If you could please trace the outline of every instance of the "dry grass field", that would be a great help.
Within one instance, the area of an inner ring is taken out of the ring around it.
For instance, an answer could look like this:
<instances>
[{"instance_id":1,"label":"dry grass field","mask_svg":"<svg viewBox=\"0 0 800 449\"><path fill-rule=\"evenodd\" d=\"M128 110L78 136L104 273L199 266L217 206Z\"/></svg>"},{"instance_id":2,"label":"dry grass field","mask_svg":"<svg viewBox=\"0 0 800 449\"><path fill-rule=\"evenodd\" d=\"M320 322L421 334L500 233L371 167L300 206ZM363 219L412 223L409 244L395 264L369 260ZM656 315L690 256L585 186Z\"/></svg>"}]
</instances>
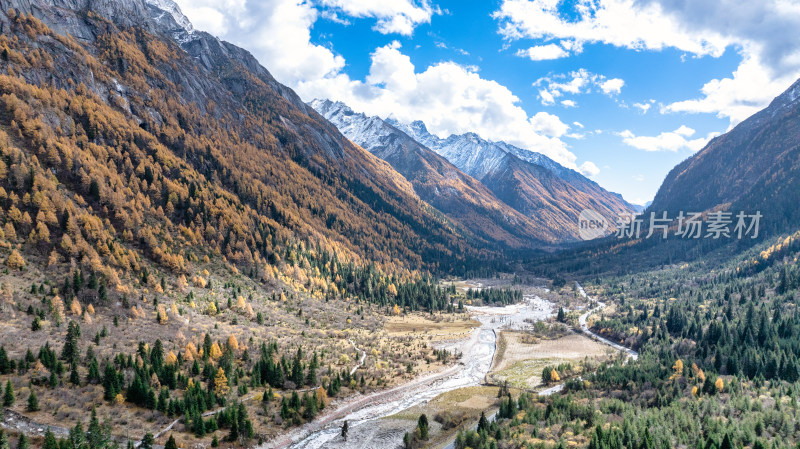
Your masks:
<instances>
[{"instance_id":1,"label":"dry grass field","mask_svg":"<svg viewBox=\"0 0 800 449\"><path fill-rule=\"evenodd\" d=\"M396 425L406 423L407 431L412 431L420 415L424 413L428 416L430 427L430 437L425 447L441 447L454 436L460 428L467 428L476 424L482 411L490 410L498 404L497 396L499 387L475 386L453 390L442 394L427 403L412 407L390 417L386 417L386 424Z\"/></svg>"},{"instance_id":2,"label":"dry grass field","mask_svg":"<svg viewBox=\"0 0 800 449\"><path fill-rule=\"evenodd\" d=\"M480 326L479 322L470 318L467 314L455 315L440 314L434 315L418 313L388 318L384 328L389 335L394 337L403 336L412 336L427 339L431 341L452 340L464 338L475 328Z\"/></svg>"},{"instance_id":3,"label":"dry grass field","mask_svg":"<svg viewBox=\"0 0 800 449\"><path fill-rule=\"evenodd\" d=\"M511 387L523 389L535 389L542 384L542 369L547 366L558 365L564 363L570 363L577 368L581 361L598 362L611 356L613 350L580 334L570 334L560 338L551 340L539 340L534 343L529 343L525 333L517 332L499 332L498 337L498 344L497 353L490 371L487 377L490 382L499 384L507 381Z\"/></svg>"}]
</instances>

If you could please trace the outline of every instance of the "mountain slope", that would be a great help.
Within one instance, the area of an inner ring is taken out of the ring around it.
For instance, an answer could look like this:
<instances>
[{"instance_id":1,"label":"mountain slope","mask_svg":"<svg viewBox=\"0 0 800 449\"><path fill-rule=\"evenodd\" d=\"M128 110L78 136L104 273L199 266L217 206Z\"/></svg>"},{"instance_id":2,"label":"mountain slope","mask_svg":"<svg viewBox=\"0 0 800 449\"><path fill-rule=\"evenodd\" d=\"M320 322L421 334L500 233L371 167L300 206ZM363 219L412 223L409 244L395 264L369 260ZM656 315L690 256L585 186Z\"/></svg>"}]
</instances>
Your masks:
<instances>
[{"instance_id":1,"label":"mountain slope","mask_svg":"<svg viewBox=\"0 0 800 449\"><path fill-rule=\"evenodd\" d=\"M766 231L785 231L797 226L800 221L800 207L796 204L800 193L800 79L785 92L773 100L769 106L741 123L729 132L712 140L706 147L671 170L660 188L648 210L659 211L704 211L716 208L722 208L737 212L741 210L752 212L760 210L764 216L762 223Z\"/></svg>"},{"instance_id":2,"label":"mountain slope","mask_svg":"<svg viewBox=\"0 0 800 449\"><path fill-rule=\"evenodd\" d=\"M547 230L536 226L531 220L497 199L484 185L462 172L445 159L378 117L368 117L354 112L343 103L326 100L314 100L309 104L331 122L346 136L356 143L387 162L414 185L414 189L419 196L456 222L461 224L465 230L478 235L483 239L513 248L538 247L553 242Z\"/></svg>"},{"instance_id":3,"label":"mountain slope","mask_svg":"<svg viewBox=\"0 0 800 449\"><path fill-rule=\"evenodd\" d=\"M578 239L577 217L583 209L595 210L613 223L620 214L633 210L632 206L623 200L621 196L607 191L594 182L574 171L566 168L541 154L521 149L503 142L490 142L473 133L454 135L442 139L428 132L424 124L420 121L404 124L389 119L392 125L402 130L416 140L444 157L467 174L476 178L489 188L498 198L536 222L538 226L548 229L553 239L564 242Z\"/></svg>"},{"instance_id":4,"label":"mountain slope","mask_svg":"<svg viewBox=\"0 0 800 449\"><path fill-rule=\"evenodd\" d=\"M175 226L200 220L204 227L213 226L214 232L198 233L234 263L253 268L274 252L263 241L270 235L319 245L346 257L410 267L435 267L441 262L452 266L466 258L483 257L479 242L466 242L458 228L417 197L411 185L384 162L351 143L337 129L300 100L294 92L277 82L247 51L187 27L176 11L164 11L157 6L166 2L65 0L47 1L1 1L2 11L17 11L11 15L0 15L3 31L4 65L11 74L2 87L2 93L20 97L27 106L5 103L8 111L0 124L8 129L24 119L43 122L38 131L23 132L24 147L59 152L60 161L73 157L66 148L128 144L113 155L87 155L87 160L67 171L53 164L59 182L79 190L78 179L94 178L99 192L94 211L109 210L99 217L112 223L124 222L122 201L132 201L140 191ZM66 99L68 103L89 102L92 110L102 110L102 114L90 114L79 108L41 110L32 96L34 86ZM218 215L209 223L208 211L191 205L189 200L200 191L240 212L233 217ZM155 161L144 187L131 185L143 161ZM137 224L130 231L135 235L147 223ZM77 123L80 134L71 134Z\"/></svg>"}]
</instances>

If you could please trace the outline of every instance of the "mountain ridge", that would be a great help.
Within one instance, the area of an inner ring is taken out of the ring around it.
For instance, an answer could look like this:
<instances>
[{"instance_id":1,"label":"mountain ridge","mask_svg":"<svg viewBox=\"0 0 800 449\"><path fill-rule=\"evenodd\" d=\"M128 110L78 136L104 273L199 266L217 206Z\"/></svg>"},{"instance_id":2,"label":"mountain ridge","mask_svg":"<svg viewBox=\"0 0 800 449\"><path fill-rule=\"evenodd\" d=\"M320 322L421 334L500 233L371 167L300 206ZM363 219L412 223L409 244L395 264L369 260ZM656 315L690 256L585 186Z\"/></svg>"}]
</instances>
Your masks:
<instances>
[{"instance_id":1,"label":"mountain ridge","mask_svg":"<svg viewBox=\"0 0 800 449\"><path fill-rule=\"evenodd\" d=\"M442 139L428 132L423 122L417 121L406 124L391 118L384 120L355 113L341 102L325 102L315 100L312 104L327 104L326 118L336 122L336 116L342 117L355 115L364 120L381 120L444 158L466 174L476 179L491 190L497 198L532 220L537 228L546 229L550 241L563 243L579 239L577 217L583 209L594 209L613 223L620 214L635 210L619 195L606 191L596 183L540 154L521 149L502 142L493 142L483 139L475 133L467 133ZM372 146L378 149L378 144L356 130L342 130L347 136L368 149ZM346 113L334 109L351 111Z\"/></svg>"},{"instance_id":2,"label":"mountain ridge","mask_svg":"<svg viewBox=\"0 0 800 449\"><path fill-rule=\"evenodd\" d=\"M728 132L711 140L705 147L673 168L666 177L647 211L700 212L721 209L737 212L741 210L752 212L760 209L764 215L764 224L769 232L779 232L789 229L791 224L800 220L800 209L793 203L800 188L800 84L798 79L785 91L774 99L767 107L740 123Z\"/></svg>"},{"instance_id":3,"label":"mountain ridge","mask_svg":"<svg viewBox=\"0 0 800 449\"><path fill-rule=\"evenodd\" d=\"M441 264L462 269L465 258L486 258L490 254L484 243L466 240L461 230L413 193L413 187L386 163L350 142L287 87L280 84L249 52L198 30L187 31L172 15L142 0L123 2L107 0L3 0L0 21L5 37L27 25L34 35L18 42L4 39L10 65L24 87L41 86L69 95L79 89L81 98L111 109L136 129L137 139L151 141L183 167L197 172L203 183L250 214L246 228L237 229L223 246L241 241L236 259L251 267L267 256L252 230L269 225L277 234L320 244L344 257L412 268L437 269ZM89 144L105 146L107 138L94 118L48 110L47 115L58 116L60 121L81 123L84 130L90 128ZM108 202L103 192L112 192L116 176L124 186L129 176L122 162L132 157L122 153L112 166L119 174L98 176L101 204ZM185 176L157 168L158 180L185 186ZM187 210L176 207L171 220L186 220ZM72 139L57 128L52 131L58 139ZM160 195L151 202L164 204ZM45 149L53 145L42 140ZM39 58L40 51L51 56ZM107 217L113 221L113 209Z\"/></svg>"},{"instance_id":4,"label":"mountain ridge","mask_svg":"<svg viewBox=\"0 0 800 449\"><path fill-rule=\"evenodd\" d=\"M553 244L548 235L537 228L531 220L500 201L483 184L464 173L441 156L414 140L406 134L378 117L368 117L362 113L356 113L343 103L326 100L313 100L309 104L327 119L337 126L342 133L354 142L389 163L412 183L420 197L457 222L461 223L465 228L485 239L501 243L511 248L539 248Z\"/></svg>"}]
</instances>

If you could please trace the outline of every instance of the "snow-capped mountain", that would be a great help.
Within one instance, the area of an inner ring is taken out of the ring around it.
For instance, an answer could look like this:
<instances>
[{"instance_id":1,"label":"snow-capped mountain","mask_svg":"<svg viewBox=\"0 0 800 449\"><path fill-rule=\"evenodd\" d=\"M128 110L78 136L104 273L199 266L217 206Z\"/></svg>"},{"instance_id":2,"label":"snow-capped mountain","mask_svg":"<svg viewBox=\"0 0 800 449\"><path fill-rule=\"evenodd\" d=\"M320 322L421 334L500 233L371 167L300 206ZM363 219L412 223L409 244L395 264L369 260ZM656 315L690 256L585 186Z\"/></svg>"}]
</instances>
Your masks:
<instances>
[{"instance_id":1,"label":"snow-capped mountain","mask_svg":"<svg viewBox=\"0 0 800 449\"><path fill-rule=\"evenodd\" d=\"M524 150L502 142L490 142L473 133L452 136L442 139L428 132L423 122L417 121L407 124L354 112L346 104L325 100L314 100L309 104L331 122L348 138L389 163L414 184L421 197L446 214L457 211L464 216L474 213L452 203L452 198L441 197L442 191L463 192L463 188L453 188L452 179L458 179L475 192L489 190L493 199L527 218L538 230L533 232L543 241L560 242L574 240L577 236L577 215L584 209L594 209L614 222L617 214L633 210L620 196L606 191L595 183L540 154ZM424 187L431 185L432 171L438 174L435 195L425 194ZM484 202L487 193L482 193Z\"/></svg>"},{"instance_id":2,"label":"snow-capped mountain","mask_svg":"<svg viewBox=\"0 0 800 449\"><path fill-rule=\"evenodd\" d=\"M557 176L569 182L586 182L597 184L576 171L565 167L543 154L520 148L502 141L489 141L472 132L459 135L452 135L444 139L430 133L422 121L414 121L408 125L389 117L388 122L446 158L466 173L476 178L481 179L499 168L506 155L511 154L524 161L543 167Z\"/></svg>"},{"instance_id":3,"label":"snow-capped mountain","mask_svg":"<svg viewBox=\"0 0 800 449\"><path fill-rule=\"evenodd\" d=\"M314 100L308 104L333 124L349 139L385 161L412 183L418 195L454 222L463 226L466 232L472 233L485 240L499 243L512 248L541 247L556 243L552 234L538 226L529 218L500 201L494 194L477 180L464 173L445 159L378 117L369 117L362 113L356 113L343 103L326 100Z\"/></svg>"}]
</instances>

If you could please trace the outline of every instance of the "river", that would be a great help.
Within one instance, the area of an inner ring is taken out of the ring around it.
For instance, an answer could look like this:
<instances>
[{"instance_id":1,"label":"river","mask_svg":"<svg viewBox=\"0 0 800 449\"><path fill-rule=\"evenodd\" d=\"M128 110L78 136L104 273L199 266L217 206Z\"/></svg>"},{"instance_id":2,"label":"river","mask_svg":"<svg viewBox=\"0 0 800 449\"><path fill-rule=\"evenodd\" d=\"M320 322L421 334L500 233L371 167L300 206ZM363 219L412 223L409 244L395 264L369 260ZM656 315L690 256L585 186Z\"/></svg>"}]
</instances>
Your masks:
<instances>
[{"instance_id":1,"label":"river","mask_svg":"<svg viewBox=\"0 0 800 449\"><path fill-rule=\"evenodd\" d=\"M541 320L552 316L554 312L552 304L534 295L525 295L522 303L501 307L466 307L471 316L481 323L466 340L448 345L447 350L462 352L462 356L459 364L442 372L424 377L389 390L357 398L344 406L344 413L338 413L331 417L307 424L288 435L288 440L269 443L263 447L289 447L293 449L316 449L342 446L343 441L339 436L343 421L347 419L351 434L369 435L375 426L368 425L379 419L393 415L414 406L428 402L440 394L457 389L482 384L491 367L496 348L496 331L502 328L520 329L530 325L525 320ZM396 433L390 438L383 437L370 440L368 446L354 442L356 447L368 447L372 449L395 448L402 444L402 433Z\"/></svg>"}]
</instances>

